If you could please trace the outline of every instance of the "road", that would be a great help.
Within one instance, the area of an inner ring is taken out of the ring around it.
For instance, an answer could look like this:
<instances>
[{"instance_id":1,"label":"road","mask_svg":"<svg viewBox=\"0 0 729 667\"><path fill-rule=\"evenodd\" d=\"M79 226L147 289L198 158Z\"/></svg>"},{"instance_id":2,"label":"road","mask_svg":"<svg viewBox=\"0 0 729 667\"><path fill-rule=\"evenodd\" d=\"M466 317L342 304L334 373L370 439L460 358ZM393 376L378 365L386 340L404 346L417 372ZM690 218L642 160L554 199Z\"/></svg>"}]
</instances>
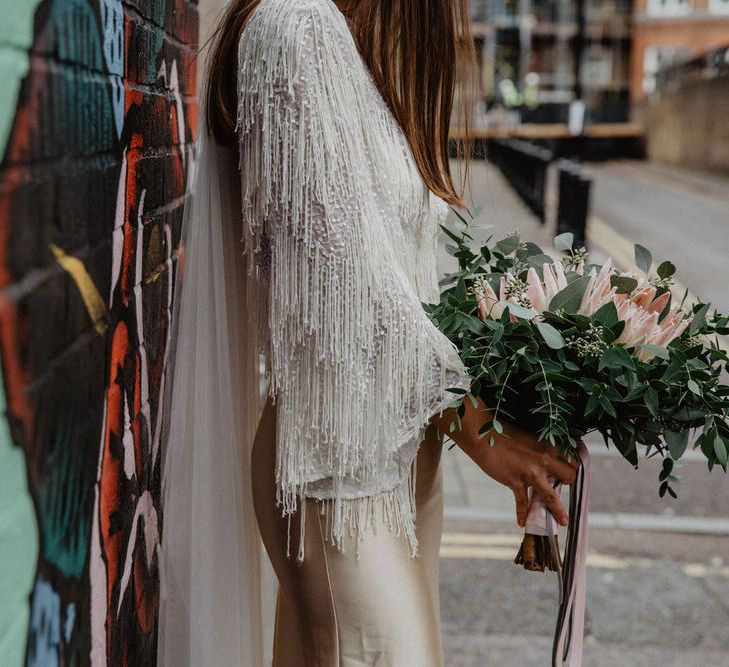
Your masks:
<instances>
[{"instance_id":1,"label":"road","mask_svg":"<svg viewBox=\"0 0 729 667\"><path fill-rule=\"evenodd\" d=\"M610 244L610 236L606 242L604 229L606 225L622 237L650 248L656 260L670 259L676 266L680 281L700 297L724 312L729 312L729 276L726 271L729 254L729 179L703 174L699 177L687 171L661 166L625 161L592 166L586 170L594 179L592 207L594 218L588 232L596 244Z\"/></svg>"},{"instance_id":2,"label":"road","mask_svg":"<svg viewBox=\"0 0 729 667\"><path fill-rule=\"evenodd\" d=\"M729 480L720 470L709 474L698 456L689 456L680 468L679 500L659 499L657 492L657 468L653 461L642 461L637 472L598 441L589 441L593 462L585 667L679 667L729 666ZM540 667L549 665L557 589L554 575L528 573L511 563L521 537L513 518L513 500L509 491L492 482L456 449L444 453L445 531L442 546L441 588L446 664L450 667L480 667L485 665ZM653 250L657 259L669 258L678 266L681 280L694 292L729 311L728 279L720 280L729 252L729 234L722 231L729 208L729 183L672 170L628 163L614 163L589 167L595 181L590 235L591 249L600 257L611 254L624 263L632 261L632 243L639 242ZM553 225L540 226L491 166L476 162L471 173L469 198L482 208L482 221L494 225L493 234L504 235L515 228L544 247L550 245ZM447 269L449 257L441 250L441 269Z\"/></svg>"}]
</instances>

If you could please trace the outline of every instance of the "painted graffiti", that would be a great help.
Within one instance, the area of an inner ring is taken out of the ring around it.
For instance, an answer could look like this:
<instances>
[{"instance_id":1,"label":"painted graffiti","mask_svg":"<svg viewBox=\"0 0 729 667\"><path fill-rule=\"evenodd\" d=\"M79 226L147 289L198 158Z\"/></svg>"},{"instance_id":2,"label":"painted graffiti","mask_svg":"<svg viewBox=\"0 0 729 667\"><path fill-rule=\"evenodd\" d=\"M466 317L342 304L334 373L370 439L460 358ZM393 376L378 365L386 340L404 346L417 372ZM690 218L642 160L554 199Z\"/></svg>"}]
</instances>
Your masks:
<instances>
[{"instance_id":1,"label":"painted graffiti","mask_svg":"<svg viewBox=\"0 0 729 667\"><path fill-rule=\"evenodd\" d=\"M197 38L197 3L192 0L42 0L35 8L28 70L22 76L0 163L0 353L6 409L0 429L0 463L13 456L11 473L20 531L35 532L25 548L27 577L18 579L11 602L26 615L3 628L7 610L0 601L0 643L22 645L21 661L28 665L151 665L155 663L158 584L161 407L177 251L195 123L194 56ZM19 554L0 546L0 569Z\"/></svg>"}]
</instances>

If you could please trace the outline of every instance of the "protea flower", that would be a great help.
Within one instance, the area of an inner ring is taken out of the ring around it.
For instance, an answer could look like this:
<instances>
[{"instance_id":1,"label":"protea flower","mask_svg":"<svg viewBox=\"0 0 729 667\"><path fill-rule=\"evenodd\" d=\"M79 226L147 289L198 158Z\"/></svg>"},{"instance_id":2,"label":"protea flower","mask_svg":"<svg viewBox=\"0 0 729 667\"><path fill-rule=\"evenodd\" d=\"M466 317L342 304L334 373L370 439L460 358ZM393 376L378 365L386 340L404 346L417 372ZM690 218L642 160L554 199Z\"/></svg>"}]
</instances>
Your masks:
<instances>
[{"instance_id":1,"label":"protea flower","mask_svg":"<svg viewBox=\"0 0 729 667\"><path fill-rule=\"evenodd\" d=\"M563 265L560 263L545 263L542 268L543 269L544 281L540 280L538 273L533 267L529 269L527 275L527 294L531 303L531 307L539 313L544 312L555 295L568 285Z\"/></svg>"},{"instance_id":2,"label":"protea flower","mask_svg":"<svg viewBox=\"0 0 729 667\"><path fill-rule=\"evenodd\" d=\"M656 286L644 285L638 287L630 294L617 294L617 288L611 285L611 276L618 275L625 277L636 278L633 274L625 273L617 274L609 258L598 274L593 268L579 311L581 315L591 316L609 301L615 304L618 316L625 324L623 331L615 342L635 349L635 356L642 361L648 361L655 356L641 346L649 344L665 347L673 340L682 334L690 322L684 310L674 306L660 323L659 318L670 300L670 292L665 292L658 296Z\"/></svg>"}]
</instances>

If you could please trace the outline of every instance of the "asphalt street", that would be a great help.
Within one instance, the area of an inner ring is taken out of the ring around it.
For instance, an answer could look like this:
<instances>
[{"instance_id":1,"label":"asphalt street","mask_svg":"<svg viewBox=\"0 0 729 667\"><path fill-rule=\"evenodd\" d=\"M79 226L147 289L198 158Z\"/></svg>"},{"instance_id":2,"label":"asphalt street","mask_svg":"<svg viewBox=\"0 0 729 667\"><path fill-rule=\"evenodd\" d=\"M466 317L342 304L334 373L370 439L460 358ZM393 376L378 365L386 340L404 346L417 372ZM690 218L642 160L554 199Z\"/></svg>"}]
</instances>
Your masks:
<instances>
[{"instance_id":1,"label":"asphalt street","mask_svg":"<svg viewBox=\"0 0 729 667\"><path fill-rule=\"evenodd\" d=\"M585 666L675 667L729 666L729 484L728 477L719 470L709 473L698 455L688 456L679 469L678 500L657 497L657 467L653 460L642 460L637 471L597 439L588 443L593 456ZM558 585L553 575L527 572L512 563L521 538L515 523L512 493L484 476L459 450L444 451L445 529L442 547L441 589L446 663L449 667L505 666L526 667L549 666ZM611 253L619 264L630 264L635 241L650 248L658 260L670 258L678 267L680 280L694 293L729 311L724 271L729 251L729 234L726 229L729 206L729 180L640 163L618 162L587 167L594 180L592 217L588 230L591 251L601 258ZM469 198L482 208L481 221L493 225L492 233L503 236L516 229L545 248L551 244L553 222L541 226L513 193L496 169L481 161L472 166ZM449 257L441 250L442 270L448 269Z\"/></svg>"}]
</instances>

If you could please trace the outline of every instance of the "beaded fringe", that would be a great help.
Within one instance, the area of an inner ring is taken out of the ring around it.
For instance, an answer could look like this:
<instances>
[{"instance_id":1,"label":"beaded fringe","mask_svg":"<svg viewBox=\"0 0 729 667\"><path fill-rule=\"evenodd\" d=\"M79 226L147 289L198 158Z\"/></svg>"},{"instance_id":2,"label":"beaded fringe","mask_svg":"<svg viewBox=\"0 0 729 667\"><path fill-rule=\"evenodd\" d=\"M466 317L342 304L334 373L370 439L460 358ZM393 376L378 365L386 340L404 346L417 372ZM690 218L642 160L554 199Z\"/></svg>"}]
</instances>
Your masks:
<instances>
[{"instance_id":1,"label":"beaded fringe","mask_svg":"<svg viewBox=\"0 0 729 667\"><path fill-rule=\"evenodd\" d=\"M301 514L299 559L304 559L304 498L318 497L327 516L327 538L342 549L346 534L361 540L382 510L384 525L396 535L404 535L416 554L413 459L430 418L454 399L446 388L468 386L456 349L429 323L408 273L408 264L413 262L401 226L401 200L412 200L413 173L402 169L390 174L385 167L405 151L400 131L362 63L344 19L329 0L262 0L244 31L240 43L238 125L243 212L243 240L255 291L249 298L260 307L257 316L267 356L270 392L277 402L277 499L285 515ZM420 194L420 210L428 203L427 189Z\"/></svg>"}]
</instances>

